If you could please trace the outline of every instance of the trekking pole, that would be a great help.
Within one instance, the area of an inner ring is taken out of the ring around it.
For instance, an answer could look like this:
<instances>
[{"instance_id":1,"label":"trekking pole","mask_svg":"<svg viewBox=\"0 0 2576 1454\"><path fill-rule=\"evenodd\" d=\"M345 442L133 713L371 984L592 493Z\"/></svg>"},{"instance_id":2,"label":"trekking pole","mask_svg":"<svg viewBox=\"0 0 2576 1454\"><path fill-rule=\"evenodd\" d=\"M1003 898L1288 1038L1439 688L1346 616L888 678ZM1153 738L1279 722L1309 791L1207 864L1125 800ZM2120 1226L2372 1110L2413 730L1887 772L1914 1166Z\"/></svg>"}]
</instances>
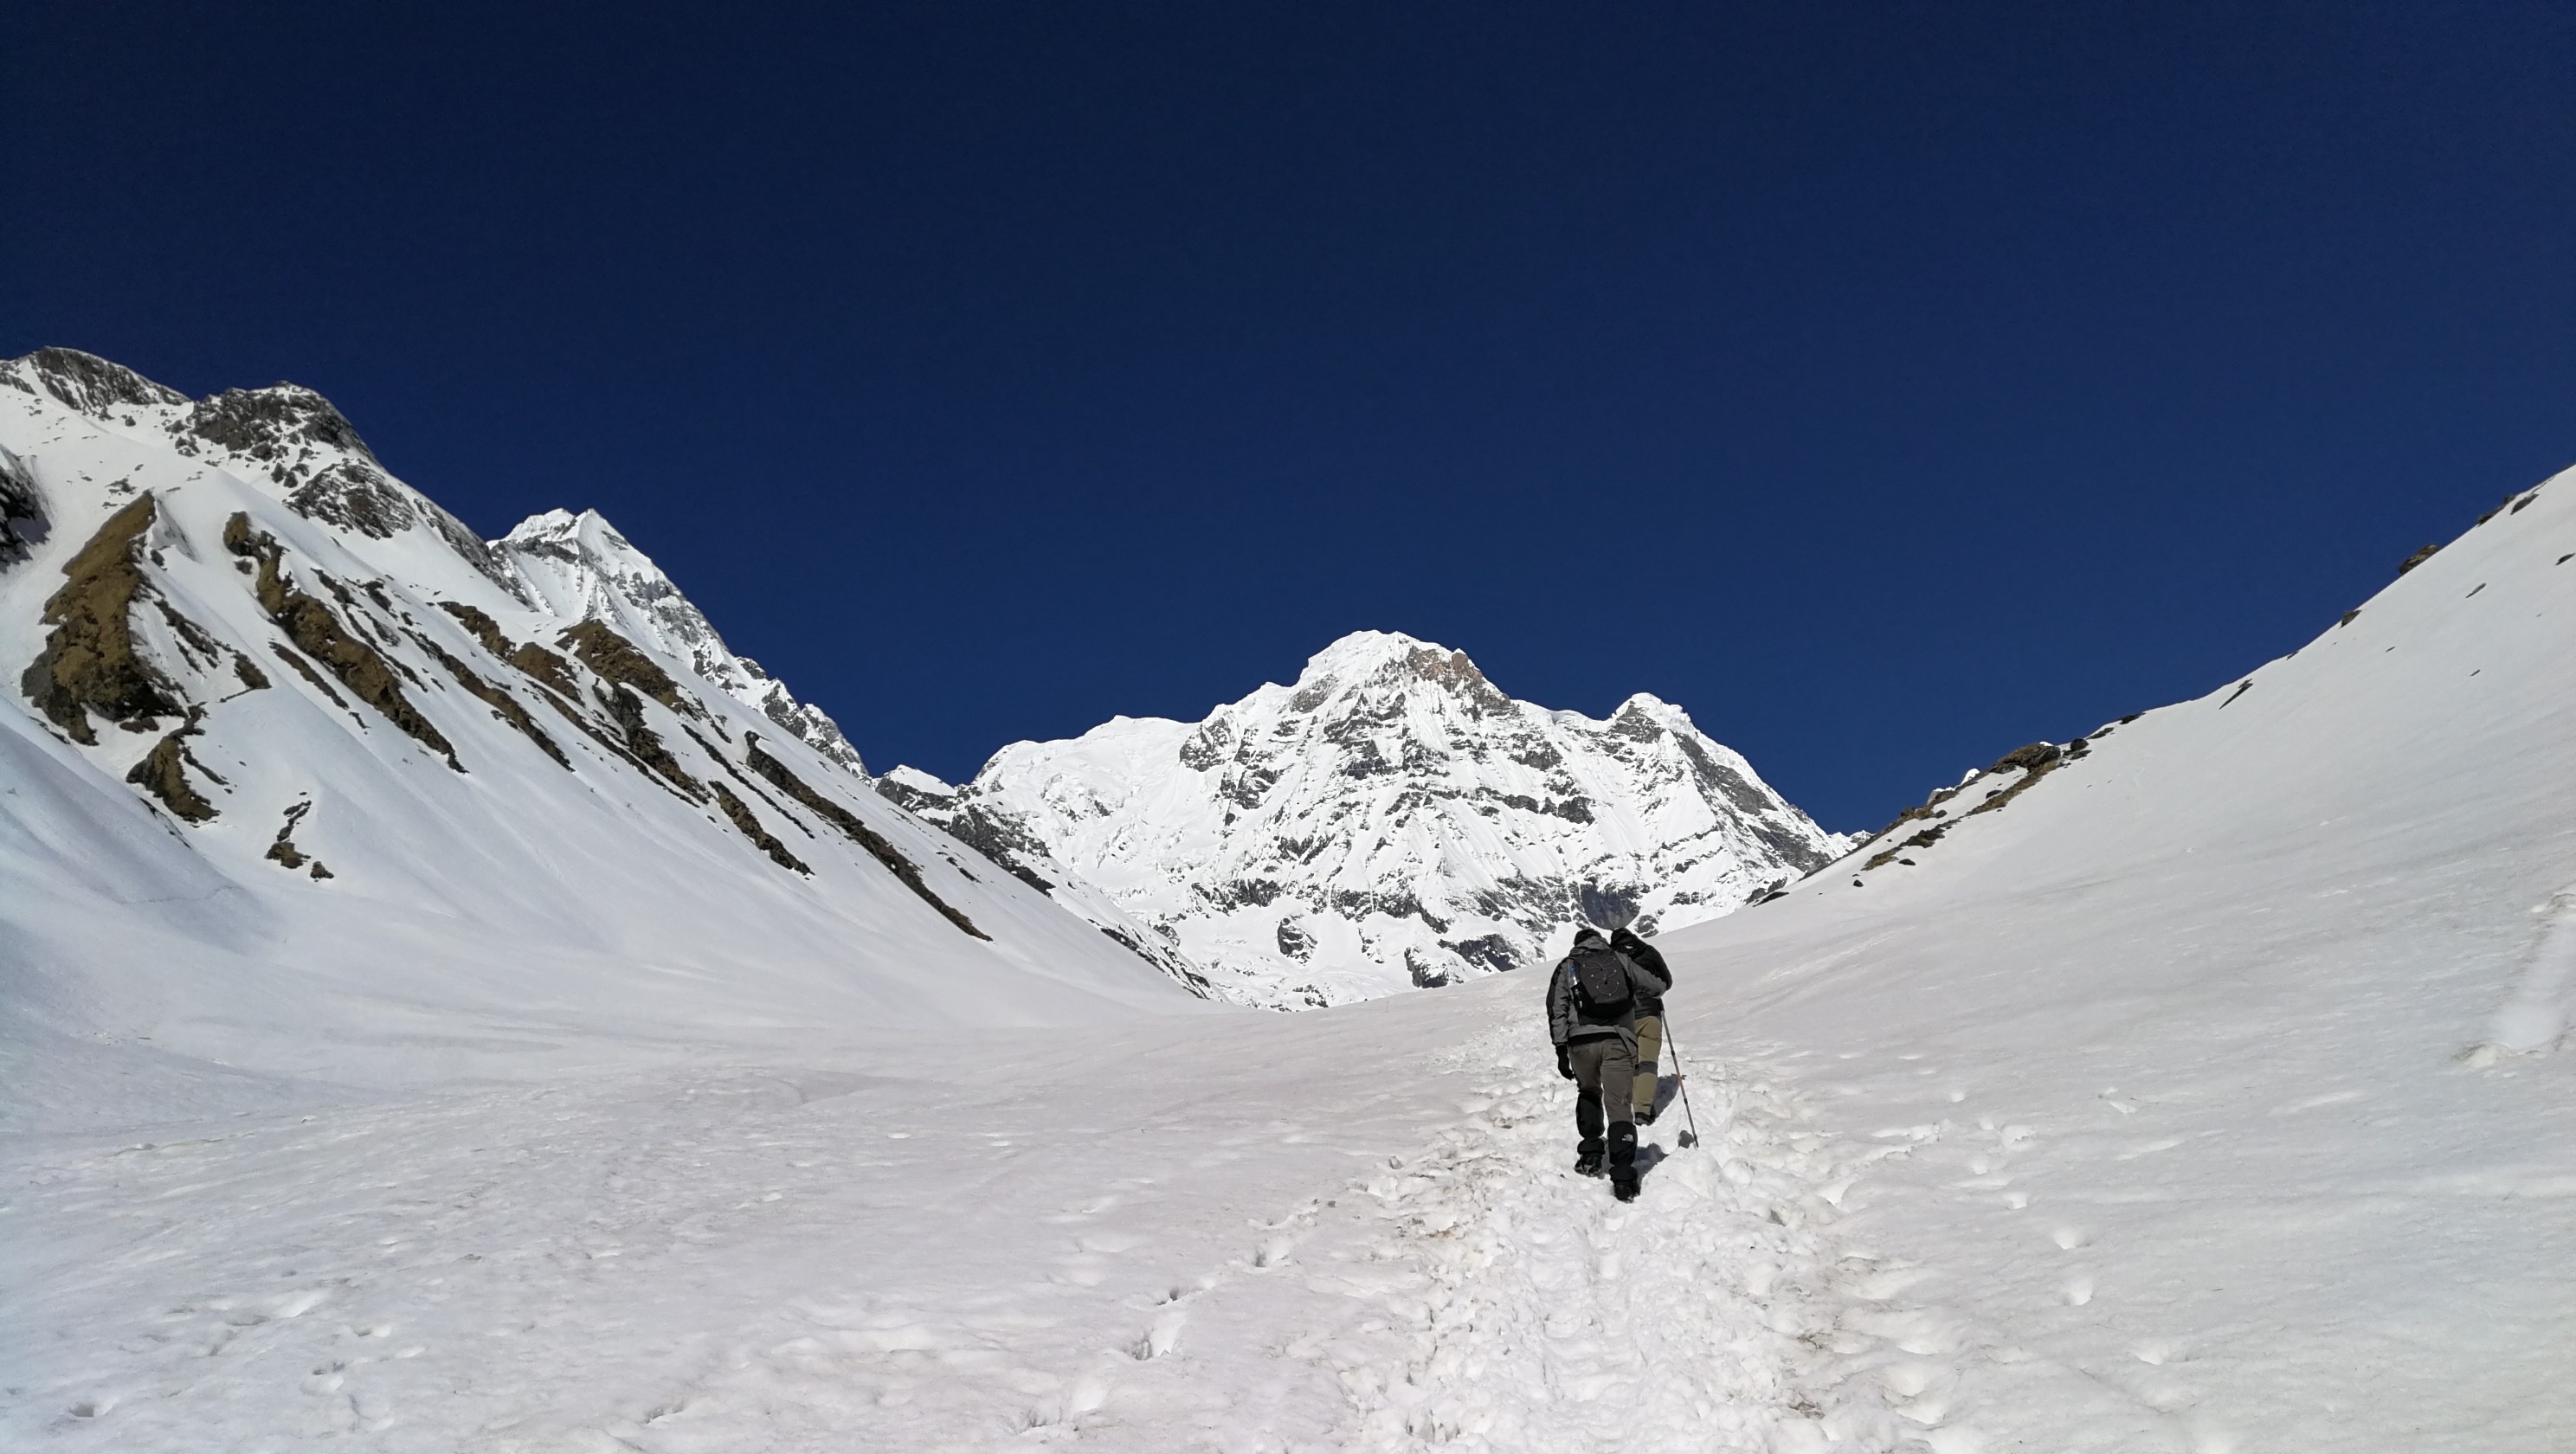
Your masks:
<instances>
[{"instance_id":1,"label":"trekking pole","mask_svg":"<svg viewBox=\"0 0 2576 1454\"><path fill-rule=\"evenodd\" d=\"M1696 1128L1695 1114L1692 1110L1687 1091L1687 1073L1677 1041L1672 1037L1668 1019L1664 1025L1663 1044L1671 1051L1675 1066L1679 1096L1684 1108L1688 1128L1676 1139L1679 1149L1688 1149L1699 1144L1700 1138Z\"/></svg>"}]
</instances>

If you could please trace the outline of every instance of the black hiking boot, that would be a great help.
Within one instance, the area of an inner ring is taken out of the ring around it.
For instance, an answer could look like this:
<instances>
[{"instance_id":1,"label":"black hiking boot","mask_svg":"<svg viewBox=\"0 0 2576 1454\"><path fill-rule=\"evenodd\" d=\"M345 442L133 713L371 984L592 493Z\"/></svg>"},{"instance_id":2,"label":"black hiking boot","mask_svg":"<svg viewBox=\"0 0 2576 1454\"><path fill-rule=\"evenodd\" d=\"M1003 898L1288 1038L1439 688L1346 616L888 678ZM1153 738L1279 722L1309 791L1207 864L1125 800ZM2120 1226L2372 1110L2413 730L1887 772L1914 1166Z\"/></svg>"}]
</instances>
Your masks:
<instances>
[{"instance_id":1,"label":"black hiking boot","mask_svg":"<svg viewBox=\"0 0 2576 1454\"><path fill-rule=\"evenodd\" d=\"M1614 1198L1621 1203L1634 1201L1639 1193L1639 1178L1633 1167L1620 1167L1613 1170L1610 1177Z\"/></svg>"},{"instance_id":2,"label":"black hiking boot","mask_svg":"<svg viewBox=\"0 0 2576 1454\"><path fill-rule=\"evenodd\" d=\"M1604 1151L1596 1148L1580 1150L1573 1167L1577 1174L1589 1177L1602 1175L1604 1167Z\"/></svg>"}]
</instances>

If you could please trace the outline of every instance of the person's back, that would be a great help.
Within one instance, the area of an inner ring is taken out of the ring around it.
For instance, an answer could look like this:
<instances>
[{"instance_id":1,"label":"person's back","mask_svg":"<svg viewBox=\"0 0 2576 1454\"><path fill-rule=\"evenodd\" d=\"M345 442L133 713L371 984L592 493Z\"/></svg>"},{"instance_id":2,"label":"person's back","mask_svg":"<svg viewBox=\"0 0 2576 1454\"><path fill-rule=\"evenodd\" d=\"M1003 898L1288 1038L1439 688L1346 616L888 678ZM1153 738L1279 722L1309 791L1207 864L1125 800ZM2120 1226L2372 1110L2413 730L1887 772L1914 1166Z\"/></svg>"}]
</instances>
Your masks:
<instances>
[{"instance_id":1,"label":"person's back","mask_svg":"<svg viewBox=\"0 0 2576 1454\"><path fill-rule=\"evenodd\" d=\"M1561 1075L1577 1082L1578 1173L1595 1176L1607 1166L1618 1199L1629 1200L1638 1192L1634 1161L1637 1142L1632 1103L1636 1069L1636 1015L1640 1000L1656 1000L1669 985L1669 975L1652 972L1618 951L1593 927L1579 926L1572 949L1551 976L1548 994L1549 1023Z\"/></svg>"}]
</instances>

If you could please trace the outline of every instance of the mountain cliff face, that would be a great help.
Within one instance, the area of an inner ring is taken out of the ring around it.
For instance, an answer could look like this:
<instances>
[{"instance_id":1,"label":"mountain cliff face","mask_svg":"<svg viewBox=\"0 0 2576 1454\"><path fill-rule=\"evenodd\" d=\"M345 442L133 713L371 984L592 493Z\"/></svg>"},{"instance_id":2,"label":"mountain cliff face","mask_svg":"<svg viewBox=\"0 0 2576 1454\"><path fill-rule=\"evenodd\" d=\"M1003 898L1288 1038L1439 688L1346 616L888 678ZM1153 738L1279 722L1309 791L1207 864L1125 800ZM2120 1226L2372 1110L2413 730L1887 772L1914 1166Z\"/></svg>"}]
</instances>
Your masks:
<instances>
[{"instance_id":1,"label":"mountain cliff face","mask_svg":"<svg viewBox=\"0 0 2576 1454\"><path fill-rule=\"evenodd\" d=\"M111 1038L135 1027L98 1006L152 1006L158 1045L338 1040L303 1021L386 1000L452 1058L493 1035L452 1033L457 1016L528 1027L556 1006L590 1005L650 1028L720 1018L786 1026L924 1026L969 1017L1057 1023L1191 1003L1162 956L1125 947L874 793L837 726L726 645L662 572L596 515L542 514L492 543L389 474L322 396L289 384L192 400L101 359L55 348L0 364L0 654L13 703L0 711L0 876L13 886L0 909L14 1007L89 1006L23 1032ZM257 1008L190 1003L217 981L257 987ZM189 978L208 954L242 956L241 975ZM108 824L124 855L73 851Z\"/></svg>"},{"instance_id":2,"label":"mountain cliff face","mask_svg":"<svg viewBox=\"0 0 2576 1454\"><path fill-rule=\"evenodd\" d=\"M1771 791L1742 757L1701 734L1682 710L1641 693L1602 722L1509 699L1461 653L1399 634L1361 632L1332 644L1290 686L1268 685L1196 722L1118 718L1075 740L1011 745L961 788L904 767L879 780L878 789L1035 883L1084 882L1163 936L1230 998L1277 1007L1330 1004L1532 964L1562 950L1565 928L1580 914L1633 906L1649 932L1724 915L1764 890L1828 864L1845 846Z\"/></svg>"}]
</instances>

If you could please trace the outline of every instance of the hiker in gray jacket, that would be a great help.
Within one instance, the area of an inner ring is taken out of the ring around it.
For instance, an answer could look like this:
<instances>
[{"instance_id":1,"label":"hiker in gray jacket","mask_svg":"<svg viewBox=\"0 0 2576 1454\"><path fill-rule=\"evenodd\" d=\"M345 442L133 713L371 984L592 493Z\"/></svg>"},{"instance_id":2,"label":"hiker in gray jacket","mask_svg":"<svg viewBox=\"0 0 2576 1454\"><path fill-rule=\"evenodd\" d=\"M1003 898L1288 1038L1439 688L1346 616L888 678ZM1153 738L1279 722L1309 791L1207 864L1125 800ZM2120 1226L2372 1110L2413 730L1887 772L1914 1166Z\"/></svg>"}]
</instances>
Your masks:
<instances>
[{"instance_id":1,"label":"hiker in gray jacket","mask_svg":"<svg viewBox=\"0 0 2576 1454\"><path fill-rule=\"evenodd\" d=\"M1670 988L1669 978L1616 951L1599 931L1587 925L1577 928L1571 953L1556 967L1548 988L1549 1025L1561 1075L1577 1082L1578 1174L1599 1175L1606 1161L1615 1196L1622 1201L1632 1200L1639 1190L1634 1164L1637 1142L1632 1106L1636 1059L1636 1013L1640 1000L1655 1000Z\"/></svg>"}]
</instances>

